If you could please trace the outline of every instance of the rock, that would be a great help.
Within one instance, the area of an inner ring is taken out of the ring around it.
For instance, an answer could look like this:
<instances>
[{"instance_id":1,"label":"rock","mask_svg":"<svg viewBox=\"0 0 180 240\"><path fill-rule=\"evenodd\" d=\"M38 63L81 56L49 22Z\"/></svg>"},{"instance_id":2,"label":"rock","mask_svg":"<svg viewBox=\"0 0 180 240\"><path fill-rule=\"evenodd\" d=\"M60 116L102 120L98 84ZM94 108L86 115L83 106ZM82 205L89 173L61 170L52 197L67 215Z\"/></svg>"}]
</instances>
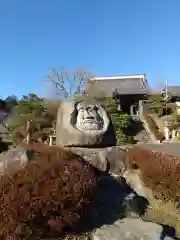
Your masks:
<instances>
[{"instance_id":1,"label":"rock","mask_svg":"<svg viewBox=\"0 0 180 240\"><path fill-rule=\"evenodd\" d=\"M29 149L24 148L19 146L16 147L0 154L0 175L11 172L13 169L13 171L19 169L24 166L26 165L27 161L31 159L33 155L33 152Z\"/></svg>"},{"instance_id":2,"label":"rock","mask_svg":"<svg viewBox=\"0 0 180 240\"><path fill-rule=\"evenodd\" d=\"M93 99L89 100L73 101L67 100L62 102L58 111L56 127L56 145L60 146L89 147L103 147L112 146L116 145L116 137L114 129L109 116L102 104L98 103L96 100Z\"/></svg>"},{"instance_id":3,"label":"rock","mask_svg":"<svg viewBox=\"0 0 180 240\"><path fill-rule=\"evenodd\" d=\"M140 218L146 213L147 208L149 204L148 199L138 195L127 183L122 177L116 179L109 175L104 175L102 176L98 186L98 191L95 195L92 203L88 213L83 221L89 225L90 230L97 229L94 233L94 240L128 240L142 239L146 240L179 239L175 237L176 233L175 228L150 222L144 221Z\"/></svg>"},{"instance_id":4,"label":"rock","mask_svg":"<svg viewBox=\"0 0 180 240\"><path fill-rule=\"evenodd\" d=\"M126 167L125 164L126 154L126 150L122 149L119 147L113 146L115 147L108 147L107 150L107 154L106 156L108 160L109 164L109 173L114 174L116 174L121 175L124 171Z\"/></svg>"},{"instance_id":5,"label":"rock","mask_svg":"<svg viewBox=\"0 0 180 240\"><path fill-rule=\"evenodd\" d=\"M70 149L72 150L71 151L83 157L85 161L86 161L95 167L103 171L105 171L109 173L113 173L116 174L121 175L125 168L125 159L126 155L125 154L125 150L117 147L97 148L82 148L74 147Z\"/></svg>"},{"instance_id":6,"label":"rock","mask_svg":"<svg viewBox=\"0 0 180 240\"><path fill-rule=\"evenodd\" d=\"M106 225L96 230L94 234L94 240L146 240L161 240L163 239L165 240L178 239L173 237L175 237L175 230L171 227L170 227L159 225L155 223L150 222L146 222L140 219L136 219L126 218L125 219L116 221L113 225L109 225L111 226Z\"/></svg>"},{"instance_id":7,"label":"rock","mask_svg":"<svg viewBox=\"0 0 180 240\"><path fill-rule=\"evenodd\" d=\"M108 161L106 157L106 148L104 149L97 149L81 148L76 147L72 148L71 147L71 151L81 156L85 161L89 163L93 166L101 170L102 171L108 171Z\"/></svg>"},{"instance_id":8,"label":"rock","mask_svg":"<svg viewBox=\"0 0 180 240\"><path fill-rule=\"evenodd\" d=\"M153 198L153 194L152 190L145 186L145 185L141 179L141 173L140 169L135 170L133 169L127 169L123 172L123 176L126 180L129 185L140 195L145 197L153 199L151 198Z\"/></svg>"}]
</instances>

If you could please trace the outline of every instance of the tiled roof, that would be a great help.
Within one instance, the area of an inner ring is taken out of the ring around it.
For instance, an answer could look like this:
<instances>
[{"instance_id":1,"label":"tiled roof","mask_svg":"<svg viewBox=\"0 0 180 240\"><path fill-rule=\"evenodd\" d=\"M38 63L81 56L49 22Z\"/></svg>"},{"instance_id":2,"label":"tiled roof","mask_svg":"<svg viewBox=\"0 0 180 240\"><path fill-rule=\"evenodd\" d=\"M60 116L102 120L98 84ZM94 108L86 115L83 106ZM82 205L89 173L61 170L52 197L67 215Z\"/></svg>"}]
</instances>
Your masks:
<instances>
[{"instance_id":1,"label":"tiled roof","mask_svg":"<svg viewBox=\"0 0 180 240\"><path fill-rule=\"evenodd\" d=\"M180 96L180 86L176 86L168 85L167 88L167 92L171 94L173 96ZM164 88L155 90L153 90L153 94L157 94L164 93L165 95L166 90L165 86Z\"/></svg>"},{"instance_id":2,"label":"tiled roof","mask_svg":"<svg viewBox=\"0 0 180 240\"><path fill-rule=\"evenodd\" d=\"M123 95L141 94L147 94L151 91L150 90L146 81L141 78L126 78L120 77L122 78L111 79L91 80L86 89L87 90L95 94L102 93L107 97L111 97L114 91L116 91L118 95L119 94Z\"/></svg>"},{"instance_id":3,"label":"tiled roof","mask_svg":"<svg viewBox=\"0 0 180 240\"><path fill-rule=\"evenodd\" d=\"M167 88L168 92L169 92L173 95L176 96L180 96L180 86L168 86Z\"/></svg>"}]
</instances>

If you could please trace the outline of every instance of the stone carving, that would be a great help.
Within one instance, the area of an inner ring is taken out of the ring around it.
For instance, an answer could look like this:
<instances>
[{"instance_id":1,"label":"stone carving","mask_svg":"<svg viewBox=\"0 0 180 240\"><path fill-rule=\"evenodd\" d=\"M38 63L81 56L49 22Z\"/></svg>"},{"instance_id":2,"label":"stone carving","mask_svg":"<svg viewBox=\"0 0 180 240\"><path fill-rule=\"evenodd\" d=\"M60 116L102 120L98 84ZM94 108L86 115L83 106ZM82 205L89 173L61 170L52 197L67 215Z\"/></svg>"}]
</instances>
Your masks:
<instances>
[{"instance_id":1,"label":"stone carving","mask_svg":"<svg viewBox=\"0 0 180 240\"><path fill-rule=\"evenodd\" d=\"M58 112L56 126L56 145L68 147L75 153L82 156L84 160L88 162L92 165L101 170L111 173L118 174L122 172L124 168L125 164L125 151L116 146L116 137L114 129L109 116L106 111L103 105L98 101L94 99L86 98L87 99L76 101L67 101L62 102Z\"/></svg>"},{"instance_id":2,"label":"stone carving","mask_svg":"<svg viewBox=\"0 0 180 240\"><path fill-rule=\"evenodd\" d=\"M115 147L99 148L79 148L75 147L71 148L71 151L81 156L84 160L88 162L95 167L103 171L113 174L117 175L121 175L123 174L126 167L125 161L126 157L126 150L122 149L118 147L114 146Z\"/></svg>"},{"instance_id":3,"label":"stone carving","mask_svg":"<svg viewBox=\"0 0 180 240\"><path fill-rule=\"evenodd\" d=\"M56 126L56 144L60 146L64 146L76 154L81 156L84 160L102 171L99 177L99 187L95 199L95 211L90 210L93 216L88 216L88 222L94 223L93 228L97 229L93 237L98 240L113 239L146 239L160 239L162 230L162 226L151 223L146 223L142 220L137 218L139 216L143 216L148 205L148 201L145 197L146 195L151 196L151 191L146 191L147 189L142 184L139 172L129 169L127 158L127 152L129 147L126 146L122 147L116 146L116 138L113 126L109 117L103 105L95 101L90 101L83 100L79 101L63 101L58 112ZM130 219L133 214L129 214L130 211L134 213L137 219ZM124 219L122 224L122 216L127 216L129 217ZM100 229L101 224L109 223ZM111 224L111 218L113 222L116 220L115 224ZM129 187L127 183L129 183L133 188ZM143 196L138 196L137 192ZM128 214L126 215L126 210Z\"/></svg>"},{"instance_id":4,"label":"stone carving","mask_svg":"<svg viewBox=\"0 0 180 240\"><path fill-rule=\"evenodd\" d=\"M103 131L103 128L105 125L103 118L103 109L97 104L91 104L85 105L85 104L81 102L76 105L77 114L76 121L76 125L77 129L83 132L88 131L86 132L90 132ZM106 122L107 124L107 119Z\"/></svg>"},{"instance_id":5,"label":"stone carving","mask_svg":"<svg viewBox=\"0 0 180 240\"><path fill-rule=\"evenodd\" d=\"M116 137L114 129L108 114L102 104L93 99L89 100L85 99L80 101L66 101L62 102L58 112L57 118L56 129L56 145L66 146L87 147L103 147L116 145Z\"/></svg>"}]
</instances>

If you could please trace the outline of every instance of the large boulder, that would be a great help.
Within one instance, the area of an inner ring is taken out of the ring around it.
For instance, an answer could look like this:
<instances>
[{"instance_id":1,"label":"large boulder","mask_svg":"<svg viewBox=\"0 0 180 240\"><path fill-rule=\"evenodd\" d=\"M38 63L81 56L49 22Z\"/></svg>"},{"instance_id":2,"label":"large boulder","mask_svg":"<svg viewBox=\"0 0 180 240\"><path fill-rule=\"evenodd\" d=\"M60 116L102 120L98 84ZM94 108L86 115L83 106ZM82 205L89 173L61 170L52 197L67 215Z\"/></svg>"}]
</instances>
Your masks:
<instances>
[{"instance_id":1,"label":"large boulder","mask_svg":"<svg viewBox=\"0 0 180 240\"><path fill-rule=\"evenodd\" d=\"M0 154L0 175L4 175L5 173L9 173L16 170L20 169L24 167L28 161L32 159L33 155L34 152L31 150L30 149L19 146L16 147Z\"/></svg>"},{"instance_id":2,"label":"large boulder","mask_svg":"<svg viewBox=\"0 0 180 240\"><path fill-rule=\"evenodd\" d=\"M126 167L125 164L126 155L126 151L125 150L115 146L114 147L98 148L82 148L74 147L70 148L72 152L73 152L81 156L84 160L102 171L105 171L109 173L120 175L123 173Z\"/></svg>"},{"instance_id":3,"label":"large boulder","mask_svg":"<svg viewBox=\"0 0 180 240\"><path fill-rule=\"evenodd\" d=\"M175 236L175 229L172 227L165 226L150 222L146 222L140 219L136 219L126 218L122 220L119 220L112 225L106 225L99 229L97 229L94 235L94 240L105 240L109 239L116 240L141 240L139 239L146 240L163 240L161 239L167 240L180 239Z\"/></svg>"},{"instance_id":4,"label":"large boulder","mask_svg":"<svg viewBox=\"0 0 180 240\"><path fill-rule=\"evenodd\" d=\"M78 101L73 101L69 100L62 102L58 111L56 127L56 145L63 146L86 147L101 147L112 146L116 145L116 137L114 129L109 116L102 104L93 99L89 100L85 100Z\"/></svg>"},{"instance_id":5,"label":"large boulder","mask_svg":"<svg viewBox=\"0 0 180 240\"><path fill-rule=\"evenodd\" d=\"M153 193L151 189L149 188L143 183L140 169L126 169L123 173L123 177L125 178L127 182L138 194L147 198L153 199Z\"/></svg>"}]
</instances>

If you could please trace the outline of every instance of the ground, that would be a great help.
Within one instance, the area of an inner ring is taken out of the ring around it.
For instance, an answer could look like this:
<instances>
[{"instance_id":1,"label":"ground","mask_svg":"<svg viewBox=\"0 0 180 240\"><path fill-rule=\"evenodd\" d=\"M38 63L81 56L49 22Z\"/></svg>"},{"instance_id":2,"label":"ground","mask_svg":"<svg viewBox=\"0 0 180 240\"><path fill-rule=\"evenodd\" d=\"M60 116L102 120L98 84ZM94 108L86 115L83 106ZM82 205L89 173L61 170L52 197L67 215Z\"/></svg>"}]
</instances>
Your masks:
<instances>
[{"instance_id":1,"label":"ground","mask_svg":"<svg viewBox=\"0 0 180 240\"><path fill-rule=\"evenodd\" d=\"M163 152L167 154L170 154L176 156L180 156L180 143L162 143L160 144L141 144L138 146L142 146L144 148L149 149L154 151Z\"/></svg>"}]
</instances>

